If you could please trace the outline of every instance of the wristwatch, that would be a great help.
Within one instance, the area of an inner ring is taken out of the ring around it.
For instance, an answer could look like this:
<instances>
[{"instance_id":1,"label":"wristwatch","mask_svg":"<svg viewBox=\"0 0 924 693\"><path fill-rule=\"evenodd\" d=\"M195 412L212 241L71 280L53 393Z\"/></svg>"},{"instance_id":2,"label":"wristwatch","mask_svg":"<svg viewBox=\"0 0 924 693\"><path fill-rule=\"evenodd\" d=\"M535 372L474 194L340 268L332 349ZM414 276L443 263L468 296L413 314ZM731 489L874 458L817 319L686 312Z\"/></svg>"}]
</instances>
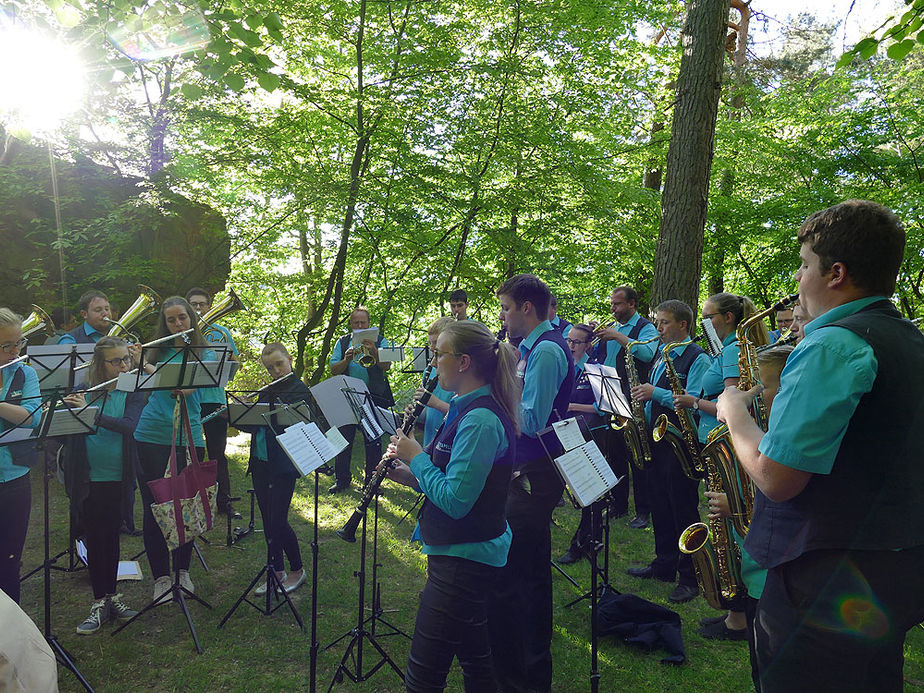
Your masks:
<instances>
[{"instance_id":1,"label":"wristwatch","mask_svg":"<svg viewBox=\"0 0 924 693\"><path fill-rule=\"evenodd\" d=\"M699 403L700 399L696 398L693 402L692 407L693 410L699 410Z\"/></svg>"}]
</instances>

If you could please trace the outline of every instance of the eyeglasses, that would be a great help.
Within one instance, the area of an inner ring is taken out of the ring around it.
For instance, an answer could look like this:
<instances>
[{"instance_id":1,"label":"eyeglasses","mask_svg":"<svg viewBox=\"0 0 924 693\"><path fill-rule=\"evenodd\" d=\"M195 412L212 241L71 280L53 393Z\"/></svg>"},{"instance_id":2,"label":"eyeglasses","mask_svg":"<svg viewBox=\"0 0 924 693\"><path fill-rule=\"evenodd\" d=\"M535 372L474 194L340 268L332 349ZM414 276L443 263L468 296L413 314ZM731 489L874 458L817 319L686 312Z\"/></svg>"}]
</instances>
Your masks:
<instances>
[{"instance_id":1,"label":"eyeglasses","mask_svg":"<svg viewBox=\"0 0 924 693\"><path fill-rule=\"evenodd\" d=\"M114 367L117 367L122 364L129 365L132 363L132 358L129 354L121 358L105 359L104 362L109 364Z\"/></svg>"},{"instance_id":2,"label":"eyeglasses","mask_svg":"<svg viewBox=\"0 0 924 693\"><path fill-rule=\"evenodd\" d=\"M209 304L208 302L200 301L189 301L190 305L194 308L198 309L199 308L206 308L210 305Z\"/></svg>"},{"instance_id":3,"label":"eyeglasses","mask_svg":"<svg viewBox=\"0 0 924 693\"><path fill-rule=\"evenodd\" d=\"M433 350L434 358L438 360L441 356L448 355L452 355L458 357L462 355L461 353L452 352L435 350Z\"/></svg>"},{"instance_id":4,"label":"eyeglasses","mask_svg":"<svg viewBox=\"0 0 924 693\"><path fill-rule=\"evenodd\" d=\"M11 352L15 350L23 347L28 343L28 339L24 337L17 341L0 344L0 351Z\"/></svg>"},{"instance_id":5,"label":"eyeglasses","mask_svg":"<svg viewBox=\"0 0 924 693\"><path fill-rule=\"evenodd\" d=\"M585 344L590 342L593 340L575 340L568 338L566 338L566 342L570 345L574 345Z\"/></svg>"}]
</instances>

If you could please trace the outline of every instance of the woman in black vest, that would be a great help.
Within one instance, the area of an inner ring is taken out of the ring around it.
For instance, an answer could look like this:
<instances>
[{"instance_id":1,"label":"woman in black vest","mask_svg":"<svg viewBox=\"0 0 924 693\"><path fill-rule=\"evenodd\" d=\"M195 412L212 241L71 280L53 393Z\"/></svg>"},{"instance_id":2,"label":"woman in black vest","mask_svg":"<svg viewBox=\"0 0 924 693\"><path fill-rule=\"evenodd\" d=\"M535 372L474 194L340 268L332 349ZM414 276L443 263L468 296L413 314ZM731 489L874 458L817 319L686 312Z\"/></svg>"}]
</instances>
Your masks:
<instances>
[{"instance_id":1,"label":"woman in black vest","mask_svg":"<svg viewBox=\"0 0 924 693\"><path fill-rule=\"evenodd\" d=\"M72 506L80 520L86 541L90 579L94 597L89 616L76 629L77 634L86 635L97 632L102 624L110 620L127 621L138 613L122 602L122 595L115 593L120 550L120 533L123 484L129 482L138 463L138 454L133 434L148 395L143 391L126 393L115 388L116 383L112 382L104 388L108 391L101 413L96 434L70 436L65 445L65 481ZM92 387L111 380L128 371L140 355L139 346L129 347L122 339L103 336L96 344L88 375L88 385ZM93 394L76 393L65 397L65 401L72 406L82 407Z\"/></svg>"},{"instance_id":2,"label":"woman in black vest","mask_svg":"<svg viewBox=\"0 0 924 693\"><path fill-rule=\"evenodd\" d=\"M495 691L496 687L488 630L486 599L497 570L506 564L512 534L505 518L505 503L515 452L519 387L516 375L517 353L512 347L498 341L481 322L465 321L449 325L438 337L436 357L440 386L456 395L450 400L449 412L426 453L415 439L397 433L388 451L397 460L388 477L423 492L426 496L414 535L428 556L428 578L422 593L405 678L408 691L442 691L454 655L462 667L466 691Z\"/></svg>"}]
</instances>

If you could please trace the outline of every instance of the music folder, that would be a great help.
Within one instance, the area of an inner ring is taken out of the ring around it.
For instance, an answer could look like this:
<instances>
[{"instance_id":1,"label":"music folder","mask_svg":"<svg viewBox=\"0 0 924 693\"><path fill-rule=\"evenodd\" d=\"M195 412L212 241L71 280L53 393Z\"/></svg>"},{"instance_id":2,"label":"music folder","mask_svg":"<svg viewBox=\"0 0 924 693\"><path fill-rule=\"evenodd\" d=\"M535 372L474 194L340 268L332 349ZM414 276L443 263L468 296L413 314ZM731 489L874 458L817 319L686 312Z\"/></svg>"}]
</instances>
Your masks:
<instances>
[{"instance_id":1,"label":"music folder","mask_svg":"<svg viewBox=\"0 0 924 693\"><path fill-rule=\"evenodd\" d=\"M553 424L539 433L539 439L567 486L571 494L582 507L588 507L621 482L624 477L618 478L613 471L594 440L583 418L573 417Z\"/></svg>"},{"instance_id":2,"label":"music folder","mask_svg":"<svg viewBox=\"0 0 924 693\"><path fill-rule=\"evenodd\" d=\"M130 391L143 390L166 390L211 387L224 387L239 367L238 363L226 358L229 353L227 349L216 349L213 344L198 346L186 346L176 351L182 357L154 364L155 370L149 374L142 367L133 373L119 375L117 389ZM212 351L218 358L203 359L206 351ZM158 347L142 348L141 362L146 363L146 349Z\"/></svg>"},{"instance_id":3,"label":"music folder","mask_svg":"<svg viewBox=\"0 0 924 693\"><path fill-rule=\"evenodd\" d=\"M615 368L600 364L586 363L584 369L594 394L595 404L599 410L625 418L632 418L631 406L622 390L618 373Z\"/></svg>"}]
</instances>

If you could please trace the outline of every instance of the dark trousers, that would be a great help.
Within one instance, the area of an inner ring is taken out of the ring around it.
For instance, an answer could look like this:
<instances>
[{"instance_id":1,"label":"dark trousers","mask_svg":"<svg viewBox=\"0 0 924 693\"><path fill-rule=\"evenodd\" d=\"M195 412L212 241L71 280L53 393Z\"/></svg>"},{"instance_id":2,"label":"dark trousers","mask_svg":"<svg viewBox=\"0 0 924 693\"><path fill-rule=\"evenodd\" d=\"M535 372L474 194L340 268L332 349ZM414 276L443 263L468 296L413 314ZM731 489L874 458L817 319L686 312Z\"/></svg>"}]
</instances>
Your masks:
<instances>
[{"instance_id":1,"label":"dark trousers","mask_svg":"<svg viewBox=\"0 0 924 693\"><path fill-rule=\"evenodd\" d=\"M252 480L264 525L265 538L270 550L270 561L276 571L284 570L283 552L288 558L291 572L301 571L302 561L298 541L295 533L288 521L288 513L294 490L296 478L294 474L271 475L266 471L267 464L256 461L251 464Z\"/></svg>"},{"instance_id":2,"label":"dark trousers","mask_svg":"<svg viewBox=\"0 0 924 693\"><path fill-rule=\"evenodd\" d=\"M143 540L153 579L170 575L170 553L163 535L149 506L155 501L146 482L163 477L169 460L170 446L137 441L140 465L138 476L142 500L144 504L143 529ZM175 564L179 569L188 570L190 564L193 547L192 542L188 542L172 552ZM181 471L187 464L182 448L178 448L177 471ZM205 449L196 447L197 453L201 460Z\"/></svg>"},{"instance_id":3,"label":"dark trousers","mask_svg":"<svg viewBox=\"0 0 924 693\"><path fill-rule=\"evenodd\" d=\"M136 472L132 465L125 465L125 474L121 487L120 503L121 505L121 523L124 524L129 531L135 531L134 514L134 507L137 484L136 479Z\"/></svg>"},{"instance_id":4,"label":"dark trousers","mask_svg":"<svg viewBox=\"0 0 924 693\"><path fill-rule=\"evenodd\" d=\"M381 439L373 441L366 441L364 436L358 425L347 425L340 427L341 433L348 442L347 447L335 458L335 475L336 483L341 486L349 485L351 481L351 458L354 439L357 433L362 437L364 445L365 461L365 480L373 473L383 454L383 447Z\"/></svg>"},{"instance_id":5,"label":"dark trousers","mask_svg":"<svg viewBox=\"0 0 924 693\"><path fill-rule=\"evenodd\" d=\"M758 600L748 595L741 597L740 603L745 613L750 666L751 670L751 676L754 687L755 693L761 693L756 645L756 633L755 628Z\"/></svg>"},{"instance_id":6,"label":"dark trousers","mask_svg":"<svg viewBox=\"0 0 924 693\"><path fill-rule=\"evenodd\" d=\"M0 587L17 605L20 600L20 581L19 576L21 559L28 527L31 505L31 493L30 474L26 474L16 479L0 483Z\"/></svg>"},{"instance_id":7,"label":"dark trousers","mask_svg":"<svg viewBox=\"0 0 924 693\"><path fill-rule=\"evenodd\" d=\"M225 509L230 501L230 478L227 458L225 452L227 442L228 420L219 415L202 425L208 458L217 462L217 493L216 504L219 509ZM206 403L201 405L201 415L204 417L222 407L221 403Z\"/></svg>"},{"instance_id":8,"label":"dark trousers","mask_svg":"<svg viewBox=\"0 0 924 693\"><path fill-rule=\"evenodd\" d=\"M115 593L120 549L119 532L121 521L121 508L122 482L90 482L88 495L84 503L83 513L89 574L95 599L99 600L107 595Z\"/></svg>"},{"instance_id":9,"label":"dark trousers","mask_svg":"<svg viewBox=\"0 0 924 693\"><path fill-rule=\"evenodd\" d=\"M903 648L906 632L924 619L924 594L921 589L921 576L924 572L924 545L901 551L815 550L770 570L758 607L756 623L757 649L762 691L766 693L810 691L875 691L879 693L900 692L903 688Z\"/></svg>"},{"instance_id":10,"label":"dark trousers","mask_svg":"<svg viewBox=\"0 0 924 693\"><path fill-rule=\"evenodd\" d=\"M634 464L630 464L635 511L636 515L643 516L651 516L651 503L649 497L649 469L641 470L637 468Z\"/></svg>"},{"instance_id":11,"label":"dark trousers","mask_svg":"<svg viewBox=\"0 0 924 693\"><path fill-rule=\"evenodd\" d=\"M407 691L416 693L443 692L447 676L454 657L458 659L463 672L464 688L467 693L490 693L497 690L488 629L486 593L499 569L461 558L448 556L428 556L428 578L421 596L405 677Z\"/></svg>"},{"instance_id":12,"label":"dark trousers","mask_svg":"<svg viewBox=\"0 0 924 693\"><path fill-rule=\"evenodd\" d=\"M628 452L621 432L615 431L608 427L592 429L593 438L604 455L616 476L622 480L609 494L607 500L608 512L613 516L619 516L625 514L628 508L629 486L628 479L624 478L628 473ZM581 519L571 542L569 549L572 553L579 553L587 546L587 542L591 539L592 517L591 506L581 509ZM602 541L603 529L602 523L597 527L593 539L598 542Z\"/></svg>"},{"instance_id":13,"label":"dark trousers","mask_svg":"<svg viewBox=\"0 0 924 693\"><path fill-rule=\"evenodd\" d=\"M551 689L552 671L551 646L552 620L551 532L550 527L552 513L563 491L563 482L554 469L528 473L528 489L523 475L512 480L506 506L507 520L513 534L507 565L499 571L495 589L489 596L489 624L494 665L500 688L505 691L547 691Z\"/></svg>"},{"instance_id":14,"label":"dark trousers","mask_svg":"<svg viewBox=\"0 0 924 693\"><path fill-rule=\"evenodd\" d=\"M649 472L649 496L651 504L651 517L655 538L655 558L651 565L654 573L658 578L672 581L676 577L680 584L696 587L697 583L691 557L679 551L678 542L681 533L690 525L699 521L698 506L699 497L698 492L699 482L688 478L683 472L681 466L670 445L664 440L657 443L652 442L652 460Z\"/></svg>"}]
</instances>

